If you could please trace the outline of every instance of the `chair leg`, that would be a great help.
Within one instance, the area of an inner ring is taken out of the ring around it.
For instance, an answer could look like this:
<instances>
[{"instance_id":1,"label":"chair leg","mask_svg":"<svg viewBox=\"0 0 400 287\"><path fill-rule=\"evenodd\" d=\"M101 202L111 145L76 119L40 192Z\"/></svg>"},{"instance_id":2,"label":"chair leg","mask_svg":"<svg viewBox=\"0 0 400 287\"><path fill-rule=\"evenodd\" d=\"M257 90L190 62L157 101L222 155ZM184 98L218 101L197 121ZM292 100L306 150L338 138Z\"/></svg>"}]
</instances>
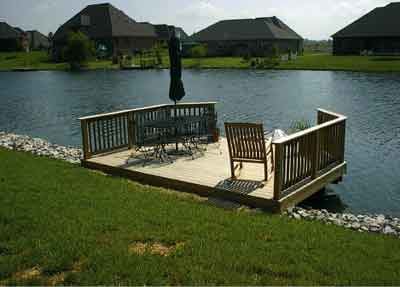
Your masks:
<instances>
[{"instance_id":1,"label":"chair leg","mask_svg":"<svg viewBox=\"0 0 400 287\"><path fill-rule=\"evenodd\" d=\"M270 147L271 151L271 171L274 171L274 150L272 145L272 143Z\"/></svg>"},{"instance_id":2,"label":"chair leg","mask_svg":"<svg viewBox=\"0 0 400 287\"><path fill-rule=\"evenodd\" d=\"M235 178L235 170L234 163L231 159L230 163L231 169L231 178Z\"/></svg>"},{"instance_id":3,"label":"chair leg","mask_svg":"<svg viewBox=\"0 0 400 287\"><path fill-rule=\"evenodd\" d=\"M268 161L266 160L264 164L265 179L265 181L268 181Z\"/></svg>"}]
</instances>

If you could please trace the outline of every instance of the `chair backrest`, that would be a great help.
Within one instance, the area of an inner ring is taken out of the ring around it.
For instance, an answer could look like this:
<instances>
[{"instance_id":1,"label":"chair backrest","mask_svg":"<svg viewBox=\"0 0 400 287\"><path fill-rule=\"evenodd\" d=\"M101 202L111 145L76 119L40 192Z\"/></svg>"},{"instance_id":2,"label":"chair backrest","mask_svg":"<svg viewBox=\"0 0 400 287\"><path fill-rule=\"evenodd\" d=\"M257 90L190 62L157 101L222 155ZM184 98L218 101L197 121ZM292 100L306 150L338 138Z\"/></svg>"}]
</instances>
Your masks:
<instances>
[{"instance_id":1,"label":"chair backrest","mask_svg":"<svg viewBox=\"0 0 400 287\"><path fill-rule=\"evenodd\" d=\"M243 123L225 123L225 129L228 143L229 151L232 160L248 160L264 162L266 159L266 142L265 142L263 126L262 124Z\"/></svg>"}]
</instances>

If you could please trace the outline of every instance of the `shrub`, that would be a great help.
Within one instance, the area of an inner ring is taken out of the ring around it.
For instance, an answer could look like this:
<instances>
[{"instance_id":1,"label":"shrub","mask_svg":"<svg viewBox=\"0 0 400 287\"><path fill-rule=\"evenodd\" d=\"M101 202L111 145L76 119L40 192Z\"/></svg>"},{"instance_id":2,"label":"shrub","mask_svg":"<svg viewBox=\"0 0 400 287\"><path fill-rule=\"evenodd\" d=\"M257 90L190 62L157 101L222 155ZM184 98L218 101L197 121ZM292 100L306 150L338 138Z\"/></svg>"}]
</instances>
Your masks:
<instances>
[{"instance_id":1,"label":"shrub","mask_svg":"<svg viewBox=\"0 0 400 287\"><path fill-rule=\"evenodd\" d=\"M207 47L206 45L197 45L190 49L189 53L190 57L195 58L199 58L206 57L208 52Z\"/></svg>"},{"instance_id":2,"label":"shrub","mask_svg":"<svg viewBox=\"0 0 400 287\"><path fill-rule=\"evenodd\" d=\"M68 36L67 45L65 53L66 60L69 62L72 69L80 69L95 53L95 49L93 44L86 35L79 31L77 32L70 32Z\"/></svg>"}]
</instances>

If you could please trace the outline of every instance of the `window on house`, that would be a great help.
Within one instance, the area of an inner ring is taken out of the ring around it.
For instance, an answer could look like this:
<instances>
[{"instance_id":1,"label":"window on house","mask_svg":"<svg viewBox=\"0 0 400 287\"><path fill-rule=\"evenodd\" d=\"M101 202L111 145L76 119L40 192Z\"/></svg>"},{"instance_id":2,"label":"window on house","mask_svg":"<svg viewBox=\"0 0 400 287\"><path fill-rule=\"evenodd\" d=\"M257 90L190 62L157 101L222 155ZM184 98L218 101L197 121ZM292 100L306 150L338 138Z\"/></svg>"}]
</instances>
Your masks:
<instances>
[{"instance_id":1,"label":"window on house","mask_svg":"<svg viewBox=\"0 0 400 287\"><path fill-rule=\"evenodd\" d=\"M81 15L81 25L84 26L90 26L90 16L86 15Z\"/></svg>"}]
</instances>

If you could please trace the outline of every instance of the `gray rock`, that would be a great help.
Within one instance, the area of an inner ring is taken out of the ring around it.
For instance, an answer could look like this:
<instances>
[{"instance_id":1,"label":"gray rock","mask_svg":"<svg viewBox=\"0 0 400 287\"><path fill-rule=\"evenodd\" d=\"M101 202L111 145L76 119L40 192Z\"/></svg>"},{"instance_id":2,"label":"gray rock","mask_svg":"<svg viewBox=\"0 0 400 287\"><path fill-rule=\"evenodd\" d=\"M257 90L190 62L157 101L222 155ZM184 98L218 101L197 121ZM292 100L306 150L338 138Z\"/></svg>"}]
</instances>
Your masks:
<instances>
[{"instance_id":1,"label":"gray rock","mask_svg":"<svg viewBox=\"0 0 400 287\"><path fill-rule=\"evenodd\" d=\"M391 235L396 235L397 233L393 228L387 225L388 226L385 226L382 232L384 233L382 234Z\"/></svg>"},{"instance_id":2,"label":"gray rock","mask_svg":"<svg viewBox=\"0 0 400 287\"><path fill-rule=\"evenodd\" d=\"M52 158L63 160L76 164L79 163L82 157L83 153L80 149L78 149L71 147L65 147L49 143L42 139L37 138L33 138L26 136L12 134L8 134L4 132L0 132L0 147L3 147L7 149L29 152L39 156L46 156Z\"/></svg>"},{"instance_id":3,"label":"gray rock","mask_svg":"<svg viewBox=\"0 0 400 287\"><path fill-rule=\"evenodd\" d=\"M379 227L374 226L370 226L369 229L369 231L377 233L381 231L381 228Z\"/></svg>"},{"instance_id":4,"label":"gray rock","mask_svg":"<svg viewBox=\"0 0 400 287\"><path fill-rule=\"evenodd\" d=\"M301 219L301 216L299 214L295 213L294 212L293 217L294 219L299 220Z\"/></svg>"}]
</instances>

